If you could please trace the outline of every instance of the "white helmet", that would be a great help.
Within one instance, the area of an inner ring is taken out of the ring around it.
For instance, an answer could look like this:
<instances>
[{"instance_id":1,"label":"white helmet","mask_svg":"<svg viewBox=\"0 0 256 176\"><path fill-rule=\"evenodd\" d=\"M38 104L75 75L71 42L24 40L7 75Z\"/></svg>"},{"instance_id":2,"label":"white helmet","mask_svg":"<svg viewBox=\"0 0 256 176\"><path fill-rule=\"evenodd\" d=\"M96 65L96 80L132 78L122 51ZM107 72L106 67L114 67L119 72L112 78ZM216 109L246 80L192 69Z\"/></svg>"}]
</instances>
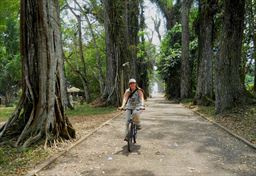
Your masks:
<instances>
[{"instance_id":1,"label":"white helmet","mask_svg":"<svg viewBox=\"0 0 256 176\"><path fill-rule=\"evenodd\" d=\"M132 83L136 83L136 80L132 78L132 79L129 80L129 84Z\"/></svg>"}]
</instances>

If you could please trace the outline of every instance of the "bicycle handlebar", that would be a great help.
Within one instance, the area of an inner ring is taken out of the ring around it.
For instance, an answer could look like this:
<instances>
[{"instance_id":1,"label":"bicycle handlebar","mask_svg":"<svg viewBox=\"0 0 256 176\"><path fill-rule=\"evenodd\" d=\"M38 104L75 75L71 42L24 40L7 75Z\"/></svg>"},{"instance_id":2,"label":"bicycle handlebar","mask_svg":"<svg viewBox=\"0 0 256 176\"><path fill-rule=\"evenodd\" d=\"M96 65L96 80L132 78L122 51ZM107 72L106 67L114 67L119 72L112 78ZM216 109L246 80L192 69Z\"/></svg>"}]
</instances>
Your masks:
<instances>
[{"instance_id":1,"label":"bicycle handlebar","mask_svg":"<svg viewBox=\"0 0 256 176\"><path fill-rule=\"evenodd\" d=\"M126 108L119 108L117 109L123 111L130 110L145 110L145 107L141 108L132 109Z\"/></svg>"}]
</instances>

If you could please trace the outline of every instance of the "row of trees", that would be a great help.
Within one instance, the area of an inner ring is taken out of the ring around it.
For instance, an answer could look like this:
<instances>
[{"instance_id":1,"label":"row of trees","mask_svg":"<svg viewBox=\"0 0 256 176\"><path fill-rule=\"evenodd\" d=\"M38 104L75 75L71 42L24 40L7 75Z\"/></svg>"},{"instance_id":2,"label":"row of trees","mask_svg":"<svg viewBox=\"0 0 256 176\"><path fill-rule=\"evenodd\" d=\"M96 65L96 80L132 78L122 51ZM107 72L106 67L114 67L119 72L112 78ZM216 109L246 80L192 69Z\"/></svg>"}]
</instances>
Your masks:
<instances>
[{"instance_id":1,"label":"row of trees","mask_svg":"<svg viewBox=\"0 0 256 176\"><path fill-rule=\"evenodd\" d=\"M145 41L144 33L145 24L143 8L143 1L138 0L134 1L126 1L124 4L123 1L105 1L101 3L91 0L84 3L76 1L64 1L62 8L63 14L67 16L71 12L75 18L75 23L72 18L67 22L73 25L71 28L64 23L64 35L66 40L65 55L68 66L75 75L75 77L79 77L83 85L85 92L85 98L88 103L98 97L97 103L101 105L117 105L121 102L122 94L127 86L127 82L129 78L133 77L137 79L140 86L148 93L149 86L148 69L147 69L151 62L146 53L149 47ZM90 50L94 50L91 57L88 57ZM73 33L78 36L73 37L69 33ZM93 90L100 88L95 93ZM80 65L76 64L80 61ZM97 86L91 86L92 84Z\"/></svg>"},{"instance_id":2,"label":"row of trees","mask_svg":"<svg viewBox=\"0 0 256 176\"><path fill-rule=\"evenodd\" d=\"M69 103L66 88L68 83L78 86L84 90L84 97L88 103L97 98L101 105L116 105L120 104L123 92L127 85L128 79L132 77L136 78L140 86L147 92L149 85L149 78L148 69L151 62L148 58L152 51L152 44L146 42L144 29L145 25L143 6L143 1L126 0L124 4L123 1L114 1L108 0L101 2L93 0L83 1L61 1L55 0L51 1L41 0L36 1L30 0L21 0L20 5L15 6L16 12L16 25L20 22L20 38L16 34L17 40L14 46L8 46L7 42L1 43L1 48L13 50L17 48L16 54L19 54L17 60L21 59L21 74L22 79L17 79L22 90L20 99L14 112L10 118L0 130L0 142L26 147L45 138L45 145L61 138L70 139L75 137L75 132L68 118L65 114L65 110ZM4 26L2 37L12 37L4 33L12 31ZM6 8L11 2L5 1ZM20 52L18 52L18 44L20 40ZM146 52L148 47L151 52ZM14 60L12 55L9 60ZM14 73L10 69L9 74ZM19 0L14 1L19 4ZM1 21L5 25L6 21ZM8 55L12 52L7 51ZM7 57L3 56L2 60ZM5 19L9 20L7 16Z\"/></svg>"},{"instance_id":3,"label":"row of trees","mask_svg":"<svg viewBox=\"0 0 256 176\"><path fill-rule=\"evenodd\" d=\"M160 1L155 1L166 17L167 21L166 26L169 31L162 43L160 56L159 67L160 73L165 81L167 97L180 99L189 98L194 98L194 103L204 105L215 104L216 112L220 113L237 105L256 102L247 85L246 79L254 70L254 80L256 80L256 69L252 67L256 62L255 38L256 32L254 27L256 14L255 13L255 0L238 0L234 1L226 0L221 1L213 0L204 0L194 1L188 0L178 1L174 4L167 4L168 1ZM254 93L256 85L254 81Z\"/></svg>"},{"instance_id":4,"label":"row of trees","mask_svg":"<svg viewBox=\"0 0 256 176\"><path fill-rule=\"evenodd\" d=\"M101 105L119 105L129 77L135 77L140 85L148 94L150 71L153 67L152 60L155 50L151 43L146 41L143 1L139 0L114 1L108 0L100 2L95 0L81 1L71 1L21 0L20 7L20 15L16 14L16 25L20 18L20 36L11 40L12 34L8 34L11 30L5 26L2 30L6 31L0 36L14 42L7 42L1 43L1 55L6 53L1 59L1 64L6 58L8 63L16 61L14 56L20 57L22 62L21 72L22 78L20 84L22 88L21 97L13 114L6 124L0 130L0 142L10 142L15 146L27 146L44 139L46 144L60 138L70 139L75 137L75 131L64 113L68 103L68 99L66 90L67 82L77 85L84 89L84 97L88 103L97 98ZM197 3L190 0L177 1L167 0L152 0L161 10L167 21L166 27L169 31L162 43L159 62L159 70L166 83L166 93L169 98L186 98L195 97L195 103L206 105L215 101L216 111L221 112L240 103L253 102L254 100L245 88L245 76L251 65L255 64L255 38L255 0L218 1L212 0L205 1L201 0ZM1 23L7 24L10 18L5 18ZM158 30L159 24L156 20L155 25ZM20 39L20 53L17 44ZM245 14L245 6L250 10ZM250 34L243 38L243 33ZM244 24L248 25L245 31ZM13 0L17 5L18 0ZM10 1L4 1L7 5Z\"/></svg>"}]
</instances>

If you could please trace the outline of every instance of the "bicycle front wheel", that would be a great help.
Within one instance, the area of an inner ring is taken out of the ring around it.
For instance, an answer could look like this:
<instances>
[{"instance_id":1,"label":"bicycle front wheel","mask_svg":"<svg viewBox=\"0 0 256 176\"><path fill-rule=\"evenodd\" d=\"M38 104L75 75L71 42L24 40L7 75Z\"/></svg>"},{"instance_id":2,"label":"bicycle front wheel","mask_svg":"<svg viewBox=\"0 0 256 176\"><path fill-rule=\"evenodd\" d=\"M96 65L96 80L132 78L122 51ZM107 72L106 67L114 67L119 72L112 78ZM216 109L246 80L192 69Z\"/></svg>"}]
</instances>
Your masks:
<instances>
[{"instance_id":1,"label":"bicycle front wheel","mask_svg":"<svg viewBox=\"0 0 256 176\"><path fill-rule=\"evenodd\" d=\"M137 128L135 124L133 127L133 132L132 136L134 143L136 143L136 139L137 129L135 128Z\"/></svg>"},{"instance_id":2,"label":"bicycle front wheel","mask_svg":"<svg viewBox=\"0 0 256 176\"><path fill-rule=\"evenodd\" d=\"M128 133L128 142L127 140L128 148L128 152L131 152L132 145L133 133L133 127L132 123L129 123L129 127L128 130L129 128Z\"/></svg>"}]
</instances>

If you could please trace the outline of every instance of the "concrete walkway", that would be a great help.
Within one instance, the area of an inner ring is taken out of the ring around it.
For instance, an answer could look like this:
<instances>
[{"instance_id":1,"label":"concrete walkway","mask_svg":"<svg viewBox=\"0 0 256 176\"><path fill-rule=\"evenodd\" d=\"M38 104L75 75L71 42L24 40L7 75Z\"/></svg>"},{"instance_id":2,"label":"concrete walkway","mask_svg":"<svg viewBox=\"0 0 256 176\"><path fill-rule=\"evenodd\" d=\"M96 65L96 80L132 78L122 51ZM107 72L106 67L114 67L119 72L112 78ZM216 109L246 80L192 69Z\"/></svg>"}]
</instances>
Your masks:
<instances>
[{"instance_id":1,"label":"concrete walkway","mask_svg":"<svg viewBox=\"0 0 256 176\"><path fill-rule=\"evenodd\" d=\"M54 176L74 176L119 175L131 175L156 176L160 175L181 176L256 176L256 151L252 149L243 143L207 121L196 115L191 111L178 104L172 104L160 97L150 99L147 103L147 109L142 115L142 129L138 134L137 144L131 153L127 152L126 142L123 141L124 124L123 117L117 118L110 123L106 125L83 142L61 157L47 168L37 175Z\"/></svg>"}]
</instances>

